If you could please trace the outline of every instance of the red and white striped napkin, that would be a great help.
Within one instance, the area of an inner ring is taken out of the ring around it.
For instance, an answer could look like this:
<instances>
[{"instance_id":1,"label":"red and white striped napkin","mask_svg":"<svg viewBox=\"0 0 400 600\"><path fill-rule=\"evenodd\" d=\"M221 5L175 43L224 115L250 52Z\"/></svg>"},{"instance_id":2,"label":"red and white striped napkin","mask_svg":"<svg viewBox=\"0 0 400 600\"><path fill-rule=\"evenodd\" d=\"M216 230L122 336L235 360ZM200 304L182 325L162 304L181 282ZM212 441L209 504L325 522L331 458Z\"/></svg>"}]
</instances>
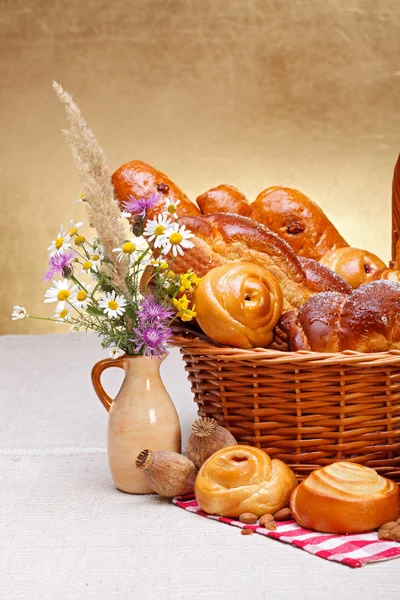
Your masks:
<instances>
[{"instance_id":1,"label":"red and white striped napkin","mask_svg":"<svg viewBox=\"0 0 400 600\"><path fill-rule=\"evenodd\" d=\"M257 525L245 525L234 519L209 515L201 510L193 495L189 496L178 496L173 499L174 504L188 511L210 519L222 522L239 528L252 529L257 533L292 545L322 558L333 561L355 568L361 567L367 563L387 560L400 556L400 543L379 540L376 531L354 535L350 534L344 535L320 533L303 528L293 520L277 523L277 531L271 531Z\"/></svg>"}]
</instances>

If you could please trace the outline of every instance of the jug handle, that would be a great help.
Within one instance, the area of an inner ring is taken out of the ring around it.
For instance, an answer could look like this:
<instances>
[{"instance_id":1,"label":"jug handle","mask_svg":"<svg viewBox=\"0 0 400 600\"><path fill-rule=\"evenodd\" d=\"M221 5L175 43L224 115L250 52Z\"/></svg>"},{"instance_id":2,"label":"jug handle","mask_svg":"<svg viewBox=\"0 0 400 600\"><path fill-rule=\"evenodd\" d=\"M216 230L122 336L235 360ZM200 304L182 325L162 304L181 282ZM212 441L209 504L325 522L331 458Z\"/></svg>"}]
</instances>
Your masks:
<instances>
[{"instance_id":1,"label":"jug handle","mask_svg":"<svg viewBox=\"0 0 400 600\"><path fill-rule=\"evenodd\" d=\"M104 359L95 364L92 370L91 375L92 384L95 391L98 397L108 412L113 404L113 399L106 393L101 383L101 376L104 371L108 368L112 367L116 367L124 369L124 356L115 359L109 358Z\"/></svg>"}]
</instances>

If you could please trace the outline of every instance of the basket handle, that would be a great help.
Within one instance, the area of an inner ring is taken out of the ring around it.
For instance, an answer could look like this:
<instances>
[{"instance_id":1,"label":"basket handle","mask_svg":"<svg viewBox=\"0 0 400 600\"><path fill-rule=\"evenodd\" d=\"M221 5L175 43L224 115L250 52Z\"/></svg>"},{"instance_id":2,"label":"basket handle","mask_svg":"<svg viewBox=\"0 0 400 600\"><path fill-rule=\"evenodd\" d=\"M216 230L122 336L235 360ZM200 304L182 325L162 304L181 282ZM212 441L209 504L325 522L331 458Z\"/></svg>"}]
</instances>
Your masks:
<instances>
[{"instance_id":1,"label":"basket handle","mask_svg":"<svg viewBox=\"0 0 400 600\"><path fill-rule=\"evenodd\" d=\"M397 246L400 236L400 156L399 154L394 170L392 188L392 261L396 264L395 268L400 268L400 263L399 265L400 258L397 254ZM399 255L400 255L400 247L399 249Z\"/></svg>"}]
</instances>

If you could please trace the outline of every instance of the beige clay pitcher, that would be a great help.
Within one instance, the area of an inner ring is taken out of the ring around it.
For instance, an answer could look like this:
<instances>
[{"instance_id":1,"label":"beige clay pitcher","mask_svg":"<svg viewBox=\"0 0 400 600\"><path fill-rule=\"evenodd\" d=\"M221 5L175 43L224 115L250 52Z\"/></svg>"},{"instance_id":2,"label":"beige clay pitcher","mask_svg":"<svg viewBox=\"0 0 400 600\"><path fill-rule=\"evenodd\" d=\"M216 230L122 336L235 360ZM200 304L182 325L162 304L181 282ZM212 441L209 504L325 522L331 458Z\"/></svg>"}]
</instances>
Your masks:
<instances>
[{"instance_id":1,"label":"beige clay pitcher","mask_svg":"<svg viewBox=\"0 0 400 600\"><path fill-rule=\"evenodd\" d=\"M135 466L135 458L144 448L181 452L181 434L178 416L173 403L161 380L159 369L163 359L138 356L125 355L116 359L105 359L97 363L92 370L92 384L99 398L109 413L108 430L108 457L111 473L116 487L121 491L137 494L152 493L144 473ZM100 382L101 375L106 368L121 367L125 372L125 377L120 390L114 401L107 395Z\"/></svg>"}]
</instances>

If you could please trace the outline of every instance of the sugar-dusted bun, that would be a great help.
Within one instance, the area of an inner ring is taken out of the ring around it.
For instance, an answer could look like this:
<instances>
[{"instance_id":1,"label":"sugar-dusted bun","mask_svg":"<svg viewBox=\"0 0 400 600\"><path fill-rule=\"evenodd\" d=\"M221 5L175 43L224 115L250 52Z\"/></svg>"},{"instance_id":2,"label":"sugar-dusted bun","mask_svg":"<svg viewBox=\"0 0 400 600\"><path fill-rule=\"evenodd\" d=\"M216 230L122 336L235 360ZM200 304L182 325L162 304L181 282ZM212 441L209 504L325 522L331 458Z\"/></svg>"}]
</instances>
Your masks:
<instances>
[{"instance_id":1,"label":"sugar-dusted bun","mask_svg":"<svg viewBox=\"0 0 400 600\"><path fill-rule=\"evenodd\" d=\"M326 254L320 259L320 263L331 269L337 273L355 289L361 285L373 280L376 272L380 269L386 268L385 263L375 255L365 250L349 247L337 249Z\"/></svg>"},{"instance_id":2,"label":"sugar-dusted bun","mask_svg":"<svg viewBox=\"0 0 400 600\"><path fill-rule=\"evenodd\" d=\"M381 476L374 470L355 463L345 462L337 462L315 471L295 489L291 497L290 505L293 516L301 526L322 532L333 533L355 533L372 530L380 527L383 523L396 520L400 515L400 496L399 487L393 481Z\"/></svg>"},{"instance_id":3,"label":"sugar-dusted bun","mask_svg":"<svg viewBox=\"0 0 400 600\"><path fill-rule=\"evenodd\" d=\"M158 202L148 211L147 216L151 219L165 209L165 201L169 200L177 205L177 215L199 215L201 214L198 208L174 182L170 180L168 176L149 165L139 160L133 160L119 167L112 175L112 183L114 187L115 194L122 210L124 209L124 204L129 198L133 198L137 200L147 198L154 194L160 194Z\"/></svg>"},{"instance_id":4,"label":"sugar-dusted bun","mask_svg":"<svg viewBox=\"0 0 400 600\"><path fill-rule=\"evenodd\" d=\"M274 186L266 189L259 194L252 206L258 216L258 220L285 240L293 249L298 256L302 256L318 260L329 251L348 245L319 206L298 190L279 186Z\"/></svg>"},{"instance_id":5,"label":"sugar-dusted bun","mask_svg":"<svg viewBox=\"0 0 400 600\"><path fill-rule=\"evenodd\" d=\"M290 311L283 314L279 325L288 336L291 349L295 351L302 350L310 350L316 352L337 352L348 350L359 352L383 352L400 349L400 283L381 279L361 286L350 295L331 292L326 292L314 295L304 304L298 312Z\"/></svg>"},{"instance_id":6,"label":"sugar-dusted bun","mask_svg":"<svg viewBox=\"0 0 400 600\"><path fill-rule=\"evenodd\" d=\"M274 336L274 328L281 316L283 305L283 298L281 289L275 278L263 268L251 263L243 262L225 264L213 269L206 274L196 289L194 297L198 323L204 332L215 342L241 348L267 347L272 343Z\"/></svg>"},{"instance_id":7,"label":"sugar-dusted bun","mask_svg":"<svg viewBox=\"0 0 400 600\"><path fill-rule=\"evenodd\" d=\"M299 257L299 261L306 274L307 280L307 285L309 289L315 292L326 292L326 291L343 293L344 294L352 294L352 287L339 275L331 269L312 259L303 257Z\"/></svg>"},{"instance_id":8,"label":"sugar-dusted bun","mask_svg":"<svg viewBox=\"0 0 400 600\"><path fill-rule=\"evenodd\" d=\"M271 459L263 450L253 447L241 445L220 449L214 454L202 465L195 483L195 494L197 502L204 511L210 514L231 517L237 517L246 512L250 512L259 517L267 513L271 514L288 504L291 493L297 484L297 480L292 470L285 464L277 459Z\"/></svg>"}]
</instances>

